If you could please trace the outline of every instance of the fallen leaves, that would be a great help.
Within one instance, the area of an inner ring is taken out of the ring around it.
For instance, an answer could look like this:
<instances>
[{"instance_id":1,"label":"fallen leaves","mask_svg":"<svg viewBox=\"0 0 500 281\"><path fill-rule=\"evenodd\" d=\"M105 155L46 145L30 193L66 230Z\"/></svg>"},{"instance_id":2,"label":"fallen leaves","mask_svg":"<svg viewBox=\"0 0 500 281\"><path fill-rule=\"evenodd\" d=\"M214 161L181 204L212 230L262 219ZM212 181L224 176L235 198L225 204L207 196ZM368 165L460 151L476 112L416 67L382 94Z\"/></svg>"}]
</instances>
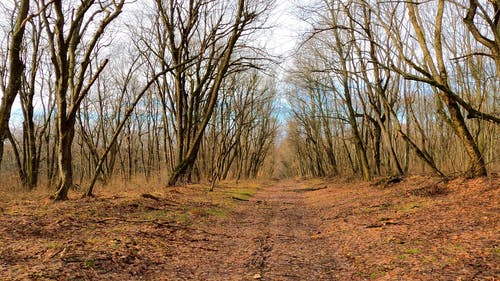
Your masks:
<instances>
[{"instance_id":1,"label":"fallen leaves","mask_svg":"<svg viewBox=\"0 0 500 281\"><path fill-rule=\"evenodd\" d=\"M343 181L327 182L321 180L280 182L258 191L257 186L220 186L211 194L203 186L174 188L163 192L144 191L133 194L125 193L53 204L42 201L24 199L1 202L0 221L0 280L60 280L77 279L140 280L301 280L313 278L317 280L412 280L465 279L493 280L500 275L500 191L498 180L455 180L447 184L437 183L433 178L411 177L382 188L372 186L368 183ZM244 200L234 200L233 195Z\"/></svg>"}]
</instances>

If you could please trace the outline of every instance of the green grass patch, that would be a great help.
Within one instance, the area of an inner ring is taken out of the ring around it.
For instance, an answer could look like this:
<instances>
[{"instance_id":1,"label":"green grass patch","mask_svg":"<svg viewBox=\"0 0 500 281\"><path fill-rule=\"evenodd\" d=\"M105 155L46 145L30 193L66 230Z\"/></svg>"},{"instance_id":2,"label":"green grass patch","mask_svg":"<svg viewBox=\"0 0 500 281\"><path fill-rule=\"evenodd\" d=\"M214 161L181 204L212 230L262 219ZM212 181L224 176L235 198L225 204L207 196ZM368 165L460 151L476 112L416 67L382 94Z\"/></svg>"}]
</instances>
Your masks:
<instances>
[{"instance_id":1,"label":"green grass patch","mask_svg":"<svg viewBox=\"0 0 500 281\"><path fill-rule=\"evenodd\" d=\"M366 272L362 272L360 271L356 272L356 275L364 279L376 279L382 277L386 275L386 272L380 268L376 270L368 273Z\"/></svg>"},{"instance_id":2,"label":"green grass patch","mask_svg":"<svg viewBox=\"0 0 500 281\"><path fill-rule=\"evenodd\" d=\"M138 212L133 215L134 217L148 220L152 220L156 219L160 220L164 220L169 218L169 212L165 210L147 210L149 211Z\"/></svg>"},{"instance_id":3,"label":"green grass patch","mask_svg":"<svg viewBox=\"0 0 500 281\"><path fill-rule=\"evenodd\" d=\"M420 249L414 248L409 248L411 249L406 249L402 252L405 254L408 254L413 255L420 254L422 251Z\"/></svg>"},{"instance_id":4,"label":"green grass patch","mask_svg":"<svg viewBox=\"0 0 500 281\"><path fill-rule=\"evenodd\" d=\"M429 205L429 203L427 202L411 202L409 203L408 203L397 206L397 210L403 212L407 213L408 212L414 212L421 208L423 208Z\"/></svg>"},{"instance_id":5,"label":"green grass patch","mask_svg":"<svg viewBox=\"0 0 500 281\"><path fill-rule=\"evenodd\" d=\"M411 256L418 255L422 253L422 250L415 248L404 249L403 251L398 257L399 260L405 260ZM431 257L433 256L429 257L425 257L423 261L425 263L430 263L434 261L435 261L435 257Z\"/></svg>"},{"instance_id":6,"label":"green grass patch","mask_svg":"<svg viewBox=\"0 0 500 281\"><path fill-rule=\"evenodd\" d=\"M196 217L208 217L213 216L222 218L227 216L229 212L227 211L229 210L219 207L197 207L192 209L188 210L188 214L189 214Z\"/></svg>"},{"instance_id":7,"label":"green grass patch","mask_svg":"<svg viewBox=\"0 0 500 281\"><path fill-rule=\"evenodd\" d=\"M247 201L256 193L256 189L234 189L236 190L231 190L227 191L228 195L233 198L239 200L243 201Z\"/></svg>"},{"instance_id":8,"label":"green grass patch","mask_svg":"<svg viewBox=\"0 0 500 281\"><path fill-rule=\"evenodd\" d=\"M493 255L494 256L498 258L500 258L500 248L493 248L491 251L491 252Z\"/></svg>"},{"instance_id":9,"label":"green grass patch","mask_svg":"<svg viewBox=\"0 0 500 281\"><path fill-rule=\"evenodd\" d=\"M375 271L371 273L370 273L368 277L370 279L376 279L381 277L385 275L386 273L382 271Z\"/></svg>"},{"instance_id":10,"label":"green grass patch","mask_svg":"<svg viewBox=\"0 0 500 281\"><path fill-rule=\"evenodd\" d=\"M425 258L424 256L423 263L425 264L429 264L437 262L439 259L437 257L433 256L426 256Z\"/></svg>"},{"instance_id":11,"label":"green grass patch","mask_svg":"<svg viewBox=\"0 0 500 281\"><path fill-rule=\"evenodd\" d=\"M187 213L175 213L171 218L171 220L185 225L189 225L191 222L191 216Z\"/></svg>"},{"instance_id":12,"label":"green grass patch","mask_svg":"<svg viewBox=\"0 0 500 281\"><path fill-rule=\"evenodd\" d=\"M95 264L95 261L91 259L86 259L84 263L85 267L89 268L93 268Z\"/></svg>"},{"instance_id":13,"label":"green grass patch","mask_svg":"<svg viewBox=\"0 0 500 281\"><path fill-rule=\"evenodd\" d=\"M209 216L213 216L217 217L222 218L226 217L228 215L228 211L222 208L216 207L209 207L211 208L207 208L206 211Z\"/></svg>"},{"instance_id":14,"label":"green grass patch","mask_svg":"<svg viewBox=\"0 0 500 281\"><path fill-rule=\"evenodd\" d=\"M49 241L48 243L47 241L46 247L49 249L54 249L60 247L61 247L61 242L57 241Z\"/></svg>"}]
</instances>

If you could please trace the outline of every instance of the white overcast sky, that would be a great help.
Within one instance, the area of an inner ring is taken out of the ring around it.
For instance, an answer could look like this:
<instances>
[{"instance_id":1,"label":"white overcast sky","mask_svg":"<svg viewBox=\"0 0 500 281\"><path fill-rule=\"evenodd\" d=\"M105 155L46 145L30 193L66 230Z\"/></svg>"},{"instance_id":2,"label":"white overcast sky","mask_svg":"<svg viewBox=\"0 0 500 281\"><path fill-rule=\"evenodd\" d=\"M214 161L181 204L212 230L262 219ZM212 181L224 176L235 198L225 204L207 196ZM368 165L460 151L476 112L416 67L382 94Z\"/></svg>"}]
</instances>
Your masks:
<instances>
[{"instance_id":1,"label":"white overcast sky","mask_svg":"<svg viewBox=\"0 0 500 281\"><path fill-rule=\"evenodd\" d=\"M296 1L292 0L277 0L276 7L270 19L270 24L274 27L270 32L270 36L268 44L270 51L274 54L286 57L290 56L298 41L298 37L304 32L304 25L294 14L296 10Z\"/></svg>"},{"instance_id":2,"label":"white overcast sky","mask_svg":"<svg viewBox=\"0 0 500 281\"><path fill-rule=\"evenodd\" d=\"M276 0L276 6L269 20L269 23L273 28L269 31L266 46L269 52L272 54L280 57L280 63L277 69L278 80L284 79L293 61L293 55L297 45L300 41L300 39L308 28L307 24L298 18L297 14L297 5L304 5L312 0Z\"/></svg>"}]
</instances>

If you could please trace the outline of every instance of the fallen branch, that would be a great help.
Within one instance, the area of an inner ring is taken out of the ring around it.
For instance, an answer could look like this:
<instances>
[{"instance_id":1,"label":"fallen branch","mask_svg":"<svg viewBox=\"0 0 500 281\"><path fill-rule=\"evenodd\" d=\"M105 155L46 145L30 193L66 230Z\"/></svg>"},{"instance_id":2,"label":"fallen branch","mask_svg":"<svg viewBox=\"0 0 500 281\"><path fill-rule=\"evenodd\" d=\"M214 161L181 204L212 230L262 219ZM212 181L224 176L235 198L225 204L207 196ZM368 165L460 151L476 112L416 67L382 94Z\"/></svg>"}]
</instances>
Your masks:
<instances>
[{"instance_id":1,"label":"fallen branch","mask_svg":"<svg viewBox=\"0 0 500 281\"><path fill-rule=\"evenodd\" d=\"M308 192L320 190L325 189L327 188L326 184L325 186L318 187L314 187L301 189L295 189L291 191L295 192Z\"/></svg>"},{"instance_id":2,"label":"fallen branch","mask_svg":"<svg viewBox=\"0 0 500 281\"><path fill-rule=\"evenodd\" d=\"M155 201L159 201L161 199L153 195L148 193L145 193L141 195L141 197L155 200Z\"/></svg>"},{"instance_id":3,"label":"fallen branch","mask_svg":"<svg viewBox=\"0 0 500 281\"><path fill-rule=\"evenodd\" d=\"M231 198L235 200L242 201L249 201L249 199L236 197L237 196L232 196Z\"/></svg>"}]
</instances>

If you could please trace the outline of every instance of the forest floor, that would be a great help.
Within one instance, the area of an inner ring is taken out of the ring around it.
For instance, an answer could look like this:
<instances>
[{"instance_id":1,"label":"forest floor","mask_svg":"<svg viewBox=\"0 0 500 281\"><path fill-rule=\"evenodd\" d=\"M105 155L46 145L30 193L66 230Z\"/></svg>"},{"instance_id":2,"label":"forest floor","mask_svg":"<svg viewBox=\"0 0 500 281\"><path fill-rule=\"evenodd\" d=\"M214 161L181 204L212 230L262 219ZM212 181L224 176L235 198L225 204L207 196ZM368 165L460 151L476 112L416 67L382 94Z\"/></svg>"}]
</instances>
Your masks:
<instances>
[{"instance_id":1,"label":"forest floor","mask_svg":"<svg viewBox=\"0 0 500 281\"><path fill-rule=\"evenodd\" d=\"M48 200L45 194L0 192L0 280L500 280L500 177L471 180L459 179L446 183L427 177L409 177L398 183L367 183L342 179L320 180L296 180L235 183L223 183L212 193L203 185L169 188L163 187L99 191L96 198L78 199L76 192L69 201L57 203Z\"/></svg>"}]
</instances>

